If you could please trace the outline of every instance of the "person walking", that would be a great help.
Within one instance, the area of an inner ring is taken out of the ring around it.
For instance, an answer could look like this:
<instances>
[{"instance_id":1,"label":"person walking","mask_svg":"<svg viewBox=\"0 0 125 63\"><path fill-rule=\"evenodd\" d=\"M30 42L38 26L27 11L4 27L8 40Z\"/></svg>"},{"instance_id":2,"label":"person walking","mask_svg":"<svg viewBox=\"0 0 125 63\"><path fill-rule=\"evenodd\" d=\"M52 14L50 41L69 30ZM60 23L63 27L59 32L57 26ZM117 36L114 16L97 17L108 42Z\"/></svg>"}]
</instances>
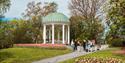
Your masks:
<instances>
[{"instance_id":1,"label":"person walking","mask_svg":"<svg viewBox=\"0 0 125 63\"><path fill-rule=\"evenodd\" d=\"M95 44L95 40L90 41L92 42L92 52L95 51L96 51Z\"/></svg>"},{"instance_id":2,"label":"person walking","mask_svg":"<svg viewBox=\"0 0 125 63\"><path fill-rule=\"evenodd\" d=\"M75 38L74 45L74 51L77 50L77 40Z\"/></svg>"},{"instance_id":3,"label":"person walking","mask_svg":"<svg viewBox=\"0 0 125 63\"><path fill-rule=\"evenodd\" d=\"M81 52L81 44L79 40L78 40L77 44L77 48L78 52Z\"/></svg>"},{"instance_id":4,"label":"person walking","mask_svg":"<svg viewBox=\"0 0 125 63\"><path fill-rule=\"evenodd\" d=\"M88 41L88 52L92 52L91 51L92 42L89 40Z\"/></svg>"},{"instance_id":5,"label":"person walking","mask_svg":"<svg viewBox=\"0 0 125 63\"><path fill-rule=\"evenodd\" d=\"M89 46L88 39L85 43L85 49L87 53L88 51L88 44Z\"/></svg>"},{"instance_id":6,"label":"person walking","mask_svg":"<svg viewBox=\"0 0 125 63\"><path fill-rule=\"evenodd\" d=\"M82 44L83 48L83 51L87 50L86 49L86 40L83 40Z\"/></svg>"},{"instance_id":7,"label":"person walking","mask_svg":"<svg viewBox=\"0 0 125 63\"><path fill-rule=\"evenodd\" d=\"M71 42L71 46L73 50L74 51L75 51L74 46L75 48L75 45L73 40L73 38Z\"/></svg>"}]
</instances>

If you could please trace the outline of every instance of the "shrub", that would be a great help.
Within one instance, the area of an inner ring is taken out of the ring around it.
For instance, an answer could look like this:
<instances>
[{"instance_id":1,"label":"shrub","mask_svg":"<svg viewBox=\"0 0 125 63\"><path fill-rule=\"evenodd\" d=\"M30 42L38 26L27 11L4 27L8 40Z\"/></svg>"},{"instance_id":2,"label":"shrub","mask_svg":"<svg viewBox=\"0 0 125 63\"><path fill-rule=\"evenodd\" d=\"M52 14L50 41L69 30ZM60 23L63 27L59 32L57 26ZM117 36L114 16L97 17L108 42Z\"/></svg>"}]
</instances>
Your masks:
<instances>
[{"instance_id":1,"label":"shrub","mask_svg":"<svg viewBox=\"0 0 125 63\"><path fill-rule=\"evenodd\" d=\"M0 23L0 49L12 47L13 45L13 41L12 40L13 36L10 30L10 26L6 23L2 23L1 25Z\"/></svg>"},{"instance_id":2,"label":"shrub","mask_svg":"<svg viewBox=\"0 0 125 63\"><path fill-rule=\"evenodd\" d=\"M4 37L4 38L0 40L0 49L6 48L13 47L13 43L9 37Z\"/></svg>"},{"instance_id":3,"label":"shrub","mask_svg":"<svg viewBox=\"0 0 125 63\"><path fill-rule=\"evenodd\" d=\"M118 47L122 47L123 45L123 40L119 38L115 38L117 39L112 39L111 44L111 46Z\"/></svg>"},{"instance_id":4,"label":"shrub","mask_svg":"<svg viewBox=\"0 0 125 63\"><path fill-rule=\"evenodd\" d=\"M125 47L125 39L123 42L123 46Z\"/></svg>"},{"instance_id":5,"label":"shrub","mask_svg":"<svg viewBox=\"0 0 125 63\"><path fill-rule=\"evenodd\" d=\"M18 27L17 29L15 29L13 33L14 37L13 39L14 43L18 43L16 44L21 43L32 43L32 38L31 34L29 34L27 33L28 29L28 27L24 27L26 26L22 27Z\"/></svg>"},{"instance_id":6,"label":"shrub","mask_svg":"<svg viewBox=\"0 0 125 63\"><path fill-rule=\"evenodd\" d=\"M9 36L3 36L3 34L0 38L0 49L4 48L8 48L13 46L13 42L11 37Z\"/></svg>"}]
</instances>

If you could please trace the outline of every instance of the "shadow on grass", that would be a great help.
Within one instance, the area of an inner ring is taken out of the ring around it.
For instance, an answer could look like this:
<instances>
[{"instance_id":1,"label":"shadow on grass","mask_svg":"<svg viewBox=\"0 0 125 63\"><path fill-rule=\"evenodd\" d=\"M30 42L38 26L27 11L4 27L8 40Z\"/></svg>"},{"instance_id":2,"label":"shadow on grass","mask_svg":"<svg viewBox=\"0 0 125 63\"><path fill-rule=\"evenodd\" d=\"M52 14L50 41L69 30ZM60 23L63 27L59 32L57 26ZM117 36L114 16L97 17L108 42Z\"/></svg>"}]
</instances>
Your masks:
<instances>
[{"instance_id":1,"label":"shadow on grass","mask_svg":"<svg viewBox=\"0 0 125 63\"><path fill-rule=\"evenodd\" d=\"M8 52L0 52L0 62L1 62L7 59L8 58L13 57L13 54Z\"/></svg>"}]
</instances>

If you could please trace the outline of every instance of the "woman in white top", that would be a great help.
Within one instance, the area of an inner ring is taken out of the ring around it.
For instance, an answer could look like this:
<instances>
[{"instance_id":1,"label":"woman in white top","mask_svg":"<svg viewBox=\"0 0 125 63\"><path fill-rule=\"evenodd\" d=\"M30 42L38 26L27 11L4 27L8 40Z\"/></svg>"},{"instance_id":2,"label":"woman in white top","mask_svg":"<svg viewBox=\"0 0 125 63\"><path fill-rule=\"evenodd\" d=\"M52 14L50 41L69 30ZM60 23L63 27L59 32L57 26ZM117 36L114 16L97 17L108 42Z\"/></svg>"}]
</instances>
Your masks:
<instances>
[{"instance_id":1,"label":"woman in white top","mask_svg":"<svg viewBox=\"0 0 125 63\"><path fill-rule=\"evenodd\" d=\"M81 52L82 49L80 48L82 48L81 45L80 41L78 41L78 45L77 46L78 52Z\"/></svg>"},{"instance_id":2,"label":"woman in white top","mask_svg":"<svg viewBox=\"0 0 125 63\"><path fill-rule=\"evenodd\" d=\"M74 41L72 39L71 44L71 46L74 51L74 49L75 45L74 47Z\"/></svg>"}]
</instances>

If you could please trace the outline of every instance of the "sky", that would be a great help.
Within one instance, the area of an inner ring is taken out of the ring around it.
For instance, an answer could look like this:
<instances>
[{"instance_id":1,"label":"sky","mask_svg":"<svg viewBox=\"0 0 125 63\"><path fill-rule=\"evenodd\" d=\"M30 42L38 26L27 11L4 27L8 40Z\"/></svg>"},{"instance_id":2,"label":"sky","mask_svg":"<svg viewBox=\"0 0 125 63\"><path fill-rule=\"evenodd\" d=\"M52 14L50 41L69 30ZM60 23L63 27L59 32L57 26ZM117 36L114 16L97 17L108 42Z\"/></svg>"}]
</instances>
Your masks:
<instances>
[{"instance_id":1,"label":"sky","mask_svg":"<svg viewBox=\"0 0 125 63\"><path fill-rule=\"evenodd\" d=\"M64 14L69 17L70 17L70 15L68 7L69 0L11 0L11 5L9 10L6 14L5 12L5 17L10 18L20 18L22 13L24 12L27 7L27 5L28 3L33 1L40 2L54 2L58 4L58 8L57 12L63 13Z\"/></svg>"}]
</instances>

